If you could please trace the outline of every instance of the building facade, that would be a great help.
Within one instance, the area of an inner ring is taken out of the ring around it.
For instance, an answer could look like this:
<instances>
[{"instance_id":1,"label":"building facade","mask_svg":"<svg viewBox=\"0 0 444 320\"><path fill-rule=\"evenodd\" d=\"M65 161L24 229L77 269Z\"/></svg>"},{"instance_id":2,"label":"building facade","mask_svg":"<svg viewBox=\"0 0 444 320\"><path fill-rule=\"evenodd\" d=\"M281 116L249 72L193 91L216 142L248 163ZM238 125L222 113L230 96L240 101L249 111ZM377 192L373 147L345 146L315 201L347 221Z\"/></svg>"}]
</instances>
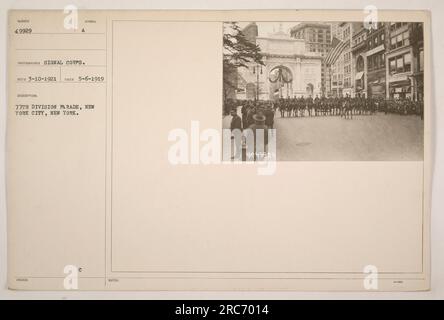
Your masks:
<instances>
[{"instance_id":1,"label":"building facade","mask_svg":"<svg viewBox=\"0 0 444 320\"><path fill-rule=\"evenodd\" d=\"M332 96L354 96L354 87L355 63L354 65L352 46L353 48L353 34L362 28L362 23L350 22L338 22L331 24L331 28L333 37L331 51L336 52L333 60L327 58L327 62L326 63L329 68L330 90L327 95ZM341 50L337 50L338 46Z\"/></svg>"},{"instance_id":2,"label":"building facade","mask_svg":"<svg viewBox=\"0 0 444 320\"><path fill-rule=\"evenodd\" d=\"M367 50L367 28L366 30L363 25L360 29L356 28L353 33L351 49L352 53L352 59L354 67L354 73L352 78L354 82L353 88L354 88L352 96L363 97L367 96L367 60L366 56Z\"/></svg>"},{"instance_id":3,"label":"building facade","mask_svg":"<svg viewBox=\"0 0 444 320\"><path fill-rule=\"evenodd\" d=\"M424 38L423 23L412 23L412 43L413 65L413 69L414 71L412 76L413 82L413 100L424 101Z\"/></svg>"},{"instance_id":4,"label":"building facade","mask_svg":"<svg viewBox=\"0 0 444 320\"><path fill-rule=\"evenodd\" d=\"M326 57L331 48L331 25L324 23L301 23L291 28L290 32L290 36L296 39L303 39L306 45L306 49L310 52L319 53L322 58ZM327 91L327 75L328 77L327 67L323 61L321 71L321 95L325 95Z\"/></svg>"},{"instance_id":5,"label":"building facade","mask_svg":"<svg viewBox=\"0 0 444 320\"><path fill-rule=\"evenodd\" d=\"M386 63L387 41L387 23L378 23L371 28L367 30L367 54L366 52L367 70L366 78L367 86L366 90L367 92L367 96L372 98L387 97L386 88Z\"/></svg>"},{"instance_id":6,"label":"building facade","mask_svg":"<svg viewBox=\"0 0 444 320\"><path fill-rule=\"evenodd\" d=\"M362 23L352 22L339 22L328 25L317 23L301 23L292 28L289 36L281 30L266 37L258 37L257 25L253 23L244 28L245 35L260 46L264 57L265 66L250 66L239 71L237 81L242 89L237 93L238 98L248 98L273 99L277 97L312 96L341 96L402 99L423 100L424 94L424 44L422 23L388 22L380 22L367 29Z\"/></svg>"},{"instance_id":7,"label":"building facade","mask_svg":"<svg viewBox=\"0 0 444 320\"><path fill-rule=\"evenodd\" d=\"M423 27L422 23L411 23L397 22L392 23L388 26L389 42L389 48L386 59L386 72L387 84L386 82L387 97L398 99L405 98L415 100L423 100L423 85L424 57L423 40Z\"/></svg>"}]
</instances>

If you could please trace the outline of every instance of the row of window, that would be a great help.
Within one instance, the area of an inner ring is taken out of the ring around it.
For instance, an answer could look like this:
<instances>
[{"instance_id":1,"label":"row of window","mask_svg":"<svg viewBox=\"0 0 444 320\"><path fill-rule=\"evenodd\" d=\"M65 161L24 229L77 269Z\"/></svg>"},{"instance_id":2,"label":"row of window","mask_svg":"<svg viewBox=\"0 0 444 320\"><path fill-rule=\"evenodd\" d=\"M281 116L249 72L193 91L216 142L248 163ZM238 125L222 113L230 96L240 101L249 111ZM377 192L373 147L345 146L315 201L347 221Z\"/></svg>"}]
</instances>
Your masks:
<instances>
[{"instance_id":1,"label":"row of window","mask_svg":"<svg viewBox=\"0 0 444 320\"><path fill-rule=\"evenodd\" d=\"M291 35L293 36L293 37L301 39L305 39L311 42L329 43L331 38L330 31L328 30L322 29L316 30L318 29L309 28L307 29L301 30Z\"/></svg>"},{"instance_id":2,"label":"row of window","mask_svg":"<svg viewBox=\"0 0 444 320\"><path fill-rule=\"evenodd\" d=\"M412 71L412 56L410 52L398 55L389 59L389 70L390 74L394 74L408 72ZM367 71L373 71L379 69L385 68L385 54L381 52L368 57L367 58ZM419 52L418 61L419 71L424 71L424 53L422 48ZM344 75L340 73L336 73L337 69L332 69L332 80L341 79ZM358 60L357 65L357 72L362 71L364 67L362 61ZM345 65L343 70L346 75L351 73L351 65Z\"/></svg>"},{"instance_id":3,"label":"row of window","mask_svg":"<svg viewBox=\"0 0 444 320\"><path fill-rule=\"evenodd\" d=\"M310 44L309 47L309 52L314 52L327 53L329 51L329 47L328 45L316 44Z\"/></svg>"},{"instance_id":4,"label":"row of window","mask_svg":"<svg viewBox=\"0 0 444 320\"><path fill-rule=\"evenodd\" d=\"M343 75L341 74L334 74L333 76L333 80L335 80L339 79L341 82L343 78Z\"/></svg>"},{"instance_id":5,"label":"row of window","mask_svg":"<svg viewBox=\"0 0 444 320\"><path fill-rule=\"evenodd\" d=\"M390 41L390 45L391 49L395 49L400 47L407 46L410 44L409 33L409 31L405 31L405 32L399 34L395 36L391 37Z\"/></svg>"},{"instance_id":6,"label":"row of window","mask_svg":"<svg viewBox=\"0 0 444 320\"><path fill-rule=\"evenodd\" d=\"M407 23L409 22L392 22L390 25L390 30L393 31L402 27L409 24Z\"/></svg>"},{"instance_id":7,"label":"row of window","mask_svg":"<svg viewBox=\"0 0 444 320\"><path fill-rule=\"evenodd\" d=\"M385 68L385 54L382 52L381 52L368 57L367 58L367 67L369 71L376 70L376 69Z\"/></svg>"},{"instance_id":8,"label":"row of window","mask_svg":"<svg viewBox=\"0 0 444 320\"><path fill-rule=\"evenodd\" d=\"M409 30L399 34L392 37L391 37L390 41L390 45L391 49L395 49L400 47L407 46L410 44L409 34ZM367 43L368 47L368 49L371 49L376 47L384 43L385 35L384 33L380 33L379 35L368 39ZM355 39L354 44L359 44L358 37L358 39Z\"/></svg>"},{"instance_id":9,"label":"row of window","mask_svg":"<svg viewBox=\"0 0 444 320\"><path fill-rule=\"evenodd\" d=\"M361 34L358 38L357 36L354 40L353 38L353 46L355 46L365 41L366 39L366 33Z\"/></svg>"},{"instance_id":10,"label":"row of window","mask_svg":"<svg viewBox=\"0 0 444 320\"><path fill-rule=\"evenodd\" d=\"M371 49L376 47L384 43L385 37L384 31L379 34L369 38L367 43L368 47L368 49Z\"/></svg>"},{"instance_id":11,"label":"row of window","mask_svg":"<svg viewBox=\"0 0 444 320\"><path fill-rule=\"evenodd\" d=\"M407 72L411 71L412 64L412 60L411 53L409 52L390 58L389 61L389 70L391 74L393 74Z\"/></svg>"}]
</instances>

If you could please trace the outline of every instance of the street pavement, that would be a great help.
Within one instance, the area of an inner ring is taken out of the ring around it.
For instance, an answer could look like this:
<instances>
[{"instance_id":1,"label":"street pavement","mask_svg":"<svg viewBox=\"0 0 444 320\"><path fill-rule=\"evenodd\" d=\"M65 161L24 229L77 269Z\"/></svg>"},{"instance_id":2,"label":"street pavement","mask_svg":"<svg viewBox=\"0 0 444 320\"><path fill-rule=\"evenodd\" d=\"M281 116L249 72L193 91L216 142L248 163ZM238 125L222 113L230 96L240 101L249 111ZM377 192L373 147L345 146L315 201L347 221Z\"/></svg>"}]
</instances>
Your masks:
<instances>
[{"instance_id":1,"label":"street pavement","mask_svg":"<svg viewBox=\"0 0 444 320\"><path fill-rule=\"evenodd\" d=\"M423 160L423 122L418 115L403 115L379 113L375 115L354 115L352 119L345 119L338 116L330 116L295 118L282 118L276 113L275 122L277 145L277 160L298 161L384 161Z\"/></svg>"}]
</instances>

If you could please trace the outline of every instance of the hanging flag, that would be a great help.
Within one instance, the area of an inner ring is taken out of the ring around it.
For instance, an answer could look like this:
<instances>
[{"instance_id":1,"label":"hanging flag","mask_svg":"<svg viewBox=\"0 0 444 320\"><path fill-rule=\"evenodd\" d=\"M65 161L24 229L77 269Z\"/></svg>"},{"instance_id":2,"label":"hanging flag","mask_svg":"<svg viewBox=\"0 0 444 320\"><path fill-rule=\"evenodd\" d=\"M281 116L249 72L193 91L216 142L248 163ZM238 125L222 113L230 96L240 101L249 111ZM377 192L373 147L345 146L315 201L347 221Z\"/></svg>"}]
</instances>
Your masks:
<instances>
[{"instance_id":1,"label":"hanging flag","mask_svg":"<svg viewBox=\"0 0 444 320\"><path fill-rule=\"evenodd\" d=\"M335 36L332 41L332 48L328 54L325 59L325 64L330 66L331 65L335 63L347 45L347 42L339 40Z\"/></svg>"}]
</instances>

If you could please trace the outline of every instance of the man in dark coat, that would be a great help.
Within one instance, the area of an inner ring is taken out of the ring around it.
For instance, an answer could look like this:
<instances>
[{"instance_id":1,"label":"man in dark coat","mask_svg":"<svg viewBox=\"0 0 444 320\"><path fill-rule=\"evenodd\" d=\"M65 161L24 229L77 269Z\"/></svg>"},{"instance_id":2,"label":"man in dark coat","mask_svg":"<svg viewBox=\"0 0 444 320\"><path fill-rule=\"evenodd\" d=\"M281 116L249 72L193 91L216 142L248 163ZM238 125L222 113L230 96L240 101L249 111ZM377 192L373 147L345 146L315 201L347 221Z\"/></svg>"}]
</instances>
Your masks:
<instances>
[{"instance_id":1,"label":"man in dark coat","mask_svg":"<svg viewBox=\"0 0 444 320\"><path fill-rule=\"evenodd\" d=\"M274 119L274 113L271 107L269 107L265 110L264 114L266 118L265 123L265 124L268 128L273 129Z\"/></svg>"},{"instance_id":2,"label":"man in dark coat","mask_svg":"<svg viewBox=\"0 0 444 320\"><path fill-rule=\"evenodd\" d=\"M254 141L254 155L247 155L247 159L251 161L252 160L259 160L264 158L267 151L268 139L268 128L265 124L266 118L261 111L253 116L254 123L247 128L251 130L254 137L252 140ZM257 139L258 133L261 129L263 133L263 139ZM247 137L247 142L250 141Z\"/></svg>"},{"instance_id":3,"label":"man in dark coat","mask_svg":"<svg viewBox=\"0 0 444 320\"><path fill-rule=\"evenodd\" d=\"M253 117L256 112L256 109L252 107L250 107L247 112L247 122L245 127L248 128L250 125L254 123L254 121Z\"/></svg>"},{"instance_id":4,"label":"man in dark coat","mask_svg":"<svg viewBox=\"0 0 444 320\"><path fill-rule=\"evenodd\" d=\"M231 131L235 130L236 129L242 130L242 122L241 118L237 115L237 113L236 109L232 109L231 112L231 114L232 118L230 127Z\"/></svg>"}]
</instances>

